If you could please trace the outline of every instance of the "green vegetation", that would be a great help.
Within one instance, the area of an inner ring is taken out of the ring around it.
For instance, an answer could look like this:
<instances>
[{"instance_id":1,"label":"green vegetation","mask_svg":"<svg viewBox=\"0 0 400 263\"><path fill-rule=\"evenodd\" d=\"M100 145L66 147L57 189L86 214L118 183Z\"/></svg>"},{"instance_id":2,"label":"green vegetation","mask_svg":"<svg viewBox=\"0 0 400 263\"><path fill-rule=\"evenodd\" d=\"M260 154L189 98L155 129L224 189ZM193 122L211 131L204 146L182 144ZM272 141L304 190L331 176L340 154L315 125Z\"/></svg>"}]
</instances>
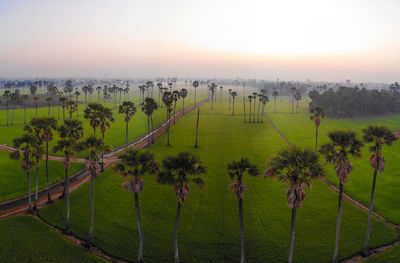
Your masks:
<instances>
[{"instance_id":1,"label":"green vegetation","mask_svg":"<svg viewBox=\"0 0 400 263\"><path fill-rule=\"evenodd\" d=\"M72 242L64 238L48 226L36 218L31 216L19 216L0 220L0 256L0 262L14 263L25 262L39 263L46 262L105 262L107 261L90 254Z\"/></svg>"},{"instance_id":2,"label":"green vegetation","mask_svg":"<svg viewBox=\"0 0 400 263\"><path fill-rule=\"evenodd\" d=\"M400 258L400 246L399 244L379 255L373 257L365 261L365 263L389 263L398 261Z\"/></svg>"},{"instance_id":3,"label":"green vegetation","mask_svg":"<svg viewBox=\"0 0 400 263\"><path fill-rule=\"evenodd\" d=\"M228 97L221 103L213 103L214 110L210 110L210 102L201 108L202 115L199 127L199 148L195 149L192 144L195 139L196 112L189 113L171 129L172 146L166 147L167 136L165 135L150 148L160 162L164 157L184 151L191 151L202 160L208 171L206 178L207 187L203 192L193 186L185 202L179 226L179 251L181 260L185 262L231 262L238 261L240 257L240 229L238 220L237 203L229 188L230 183L226 166L231 161L246 156L262 170L265 165L266 160L279 149L287 146L268 122L253 124L243 124L242 112L235 110L239 115L232 116L228 109ZM247 188L246 197L243 201L244 219L246 227L246 257L248 262L285 262L288 251L290 232L290 212L285 194L286 187L275 180L249 177L246 182ZM94 244L111 254L128 260L136 260L139 243L138 234L134 211L134 196L121 188L123 179L108 170L95 179L95 201ZM316 180L313 184L313 190L307 193L307 200L297 214L294 262L329 262L334 249L337 206L337 194L323 182ZM158 184L155 177L147 176L146 186L141 193L141 216L145 238L144 249L144 260L151 262L170 262L174 259L173 244L174 223L176 208L176 195L172 189ZM340 250L342 259L361 251L364 244L366 225L359 222L367 222L367 214L344 199L342 220ZM87 238L90 221L90 184L86 184L71 194L71 232L82 238ZM396 232L385 224L374 219L372 223L371 248L389 242L397 237ZM41 210L41 216L51 223L64 228L65 208L65 199ZM310 140L310 148L314 148L315 126L309 118L309 114L290 114L294 122L291 124L285 115L277 113L290 128L303 127L308 128L308 122L312 132L303 135ZM321 141L326 143L325 133L327 120L321 124ZM371 169L368 161L365 166L369 170L364 176L370 175ZM277 111L282 112L282 103L278 103ZM302 135L302 129L290 133ZM370 185L366 191L369 200ZM304 117L303 123L295 121ZM385 170L385 176L393 174Z\"/></svg>"}]
</instances>

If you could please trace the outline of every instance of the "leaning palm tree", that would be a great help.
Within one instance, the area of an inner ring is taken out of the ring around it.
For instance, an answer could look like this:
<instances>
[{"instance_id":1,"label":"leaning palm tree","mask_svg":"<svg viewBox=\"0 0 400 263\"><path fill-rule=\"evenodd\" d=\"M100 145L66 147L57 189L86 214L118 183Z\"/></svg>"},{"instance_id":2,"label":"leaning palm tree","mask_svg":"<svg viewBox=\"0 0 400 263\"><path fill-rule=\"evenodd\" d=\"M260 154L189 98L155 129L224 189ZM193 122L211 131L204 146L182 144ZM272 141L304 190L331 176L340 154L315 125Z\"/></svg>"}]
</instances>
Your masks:
<instances>
[{"instance_id":1,"label":"leaning palm tree","mask_svg":"<svg viewBox=\"0 0 400 263\"><path fill-rule=\"evenodd\" d=\"M69 181L69 177L70 157L74 155L74 151L80 151L79 145L80 141L83 137L84 131L81 121L74 119L69 120L65 120L64 124L59 127L60 138L56 144L53 148L53 152L63 152L65 156L63 163L65 167L65 179L64 184L67 210L66 213L66 227L65 232L68 236L70 233L70 214Z\"/></svg>"},{"instance_id":2,"label":"leaning palm tree","mask_svg":"<svg viewBox=\"0 0 400 263\"><path fill-rule=\"evenodd\" d=\"M89 154L87 158L87 170L91 175L91 184L90 207L90 225L89 236L86 245L88 247L90 247L93 239L94 213L94 181L96 174L97 169L98 171L99 165L99 159L98 155L100 152L102 153L108 150L108 146L105 146L103 140L98 138L94 135L91 135L79 144L79 149L84 150L89 149Z\"/></svg>"},{"instance_id":3,"label":"leaning palm tree","mask_svg":"<svg viewBox=\"0 0 400 263\"><path fill-rule=\"evenodd\" d=\"M340 232L342 209L342 205L343 185L347 183L349 175L353 169L353 166L350 162L349 155L356 157L362 156L360 152L363 145L363 143L357 138L357 134L353 131L349 130L338 130L327 133L329 138L330 138L330 142L322 145L320 149L320 153L324 155L327 163L333 164L336 174L339 178L340 187L339 190L338 213L337 217L336 234L336 245L334 254L333 261L335 263L339 261L339 246Z\"/></svg>"},{"instance_id":4,"label":"leaning palm tree","mask_svg":"<svg viewBox=\"0 0 400 263\"><path fill-rule=\"evenodd\" d=\"M316 127L316 145L315 147L317 153L318 151L318 130L321 122L321 118L324 118L324 110L323 108L319 106L314 106L316 107L311 108L310 112L311 114L310 119L315 121L314 122Z\"/></svg>"},{"instance_id":5,"label":"leaning palm tree","mask_svg":"<svg viewBox=\"0 0 400 263\"><path fill-rule=\"evenodd\" d=\"M368 219L368 224L366 234L366 239L363 251L364 255L369 255L369 243L371 226L372 218L373 205L375 193L376 178L378 172L383 173L385 164L385 159L382 152L382 147L385 145L390 146L397 139L395 135L388 128L384 126L370 126L362 130L363 135L362 137L364 142L374 144L369 148L372 153L370 159L370 163L374 171L372 188L369 208Z\"/></svg>"},{"instance_id":6,"label":"leaning palm tree","mask_svg":"<svg viewBox=\"0 0 400 263\"><path fill-rule=\"evenodd\" d=\"M228 173L232 181L230 187L231 191L235 194L238 200L239 204L239 219L240 223L241 245L241 263L245 263L245 236L244 231L243 210L243 203L242 205L245 189L246 191L246 187L243 181L243 177L245 172L252 176L258 176L259 172L258 168L254 165L251 164L247 158L241 158L241 161L233 161L227 165Z\"/></svg>"},{"instance_id":7,"label":"leaning palm tree","mask_svg":"<svg viewBox=\"0 0 400 263\"><path fill-rule=\"evenodd\" d=\"M10 153L10 158L15 160L19 160L22 156L21 167L27 175L28 187L28 204L29 208L28 212L32 214L33 212L31 198L32 194L31 187L31 180L30 173L32 168L36 166L35 160L35 148L38 143L37 137L32 134L25 133L20 137L14 138L13 143L15 148L21 150L21 152L18 150Z\"/></svg>"},{"instance_id":8,"label":"leaning palm tree","mask_svg":"<svg viewBox=\"0 0 400 263\"><path fill-rule=\"evenodd\" d=\"M84 113L84 118L88 120L89 120L90 125L93 129L95 135L96 133L96 128L100 125L99 114L99 113L104 106L102 104L98 103L91 103L85 108Z\"/></svg>"},{"instance_id":9,"label":"leaning palm tree","mask_svg":"<svg viewBox=\"0 0 400 263\"><path fill-rule=\"evenodd\" d=\"M174 189L178 198L178 202L177 209L174 232L174 241L175 259L175 263L179 263L178 240L178 231L179 223L180 219L181 207L184 201L185 201L190 190L189 183L192 182L199 185L202 189L205 185L205 184L200 175L206 173L206 168L201 164L201 160L189 152L182 152L175 156L169 156L165 158L162 162L162 171L158 175L158 182L162 184L169 184L174 185Z\"/></svg>"},{"instance_id":10,"label":"leaning palm tree","mask_svg":"<svg viewBox=\"0 0 400 263\"><path fill-rule=\"evenodd\" d=\"M324 171L319 161L319 155L309 150L304 150L296 146L292 146L291 148L278 151L277 155L271 158L266 164L267 169L265 172L264 176L278 176L279 180L289 184L289 187L286 192L288 201L288 205L292 210L290 245L288 262L291 263L293 259L293 252L295 235L296 213L297 209L301 208L306 196L305 187L310 188L312 179L320 177L324 175Z\"/></svg>"},{"instance_id":11,"label":"leaning palm tree","mask_svg":"<svg viewBox=\"0 0 400 263\"><path fill-rule=\"evenodd\" d=\"M153 123L152 116L155 110L157 110L158 107L156 101L152 98L147 97L146 96L145 101L142 107L142 112L144 112L147 116L148 135L148 147L150 147L151 143L154 143L153 131L150 136L150 120L151 118L152 130L153 130Z\"/></svg>"},{"instance_id":12,"label":"leaning palm tree","mask_svg":"<svg viewBox=\"0 0 400 263\"><path fill-rule=\"evenodd\" d=\"M172 106L174 99L171 92L169 91L165 91L163 94L162 100L166 107L167 111L167 124L168 122L167 131L167 146L170 146L170 117L172 110Z\"/></svg>"},{"instance_id":13,"label":"leaning palm tree","mask_svg":"<svg viewBox=\"0 0 400 263\"><path fill-rule=\"evenodd\" d=\"M129 101L125 101L121 104L123 105L119 105L119 114L125 114L125 118L124 120L126 123L126 140L125 151L127 151L128 147L128 130L129 122L132 117L136 112L136 108L133 102Z\"/></svg>"},{"instance_id":14,"label":"leaning palm tree","mask_svg":"<svg viewBox=\"0 0 400 263\"><path fill-rule=\"evenodd\" d=\"M129 149L123 154L118 157L122 160L114 167L114 171L120 175L124 179L123 186L128 192L134 192L135 207L138 227L139 239L140 242L138 256L138 262L144 262L143 257L143 253L144 239L139 206L139 193L143 190L144 186L144 182L142 178L144 174L154 174L158 171L159 165L155 160L153 154L148 152L140 152L136 149Z\"/></svg>"}]
</instances>

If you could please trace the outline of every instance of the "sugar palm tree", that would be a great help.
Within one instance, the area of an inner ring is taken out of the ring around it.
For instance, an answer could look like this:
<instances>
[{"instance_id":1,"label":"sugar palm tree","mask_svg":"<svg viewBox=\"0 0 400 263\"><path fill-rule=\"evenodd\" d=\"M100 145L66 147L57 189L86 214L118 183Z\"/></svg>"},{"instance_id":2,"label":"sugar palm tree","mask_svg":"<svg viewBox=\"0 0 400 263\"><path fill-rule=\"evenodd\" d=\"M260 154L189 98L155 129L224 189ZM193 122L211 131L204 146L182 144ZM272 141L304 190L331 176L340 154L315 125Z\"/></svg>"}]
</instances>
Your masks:
<instances>
[{"instance_id":1,"label":"sugar palm tree","mask_svg":"<svg viewBox=\"0 0 400 263\"><path fill-rule=\"evenodd\" d=\"M184 113L184 100L186 96L187 98L188 93L187 89L183 88L183 90L182 88L180 92L180 96L182 99L183 106L182 110L183 115Z\"/></svg>"},{"instance_id":2,"label":"sugar palm tree","mask_svg":"<svg viewBox=\"0 0 400 263\"><path fill-rule=\"evenodd\" d=\"M298 113L299 103L299 102L301 99L301 95L299 91L296 91L295 96L294 94L294 99L295 99L297 103L296 106L296 113Z\"/></svg>"},{"instance_id":3,"label":"sugar palm tree","mask_svg":"<svg viewBox=\"0 0 400 263\"><path fill-rule=\"evenodd\" d=\"M223 86L220 86L220 104L222 101L222 94Z\"/></svg>"},{"instance_id":4,"label":"sugar palm tree","mask_svg":"<svg viewBox=\"0 0 400 263\"><path fill-rule=\"evenodd\" d=\"M158 182L162 184L169 184L174 185L174 189L178 199L177 211L176 215L174 233L174 237L175 263L179 263L178 240L178 229L180 219L181 207L190 191L189 183L191 182L197 184L202 188L206 185L200 176L200 175L206 173L206 168L201 164L201 160L189 152L182 152L175 156L169 156L162 160L162 169L158 176Z\"/></svg>"},{"instance_id":5,"label":"sugar palm tree","mask_svg":"<svg viewBox=\"0 0 400 263\"><path fill-rule=\"evenodd\" d=\"M148 152L140 152L136 149L129 149L123 154L118 157L122 160L114 167L114 171L120 175L124 179L123 186L128 192L134 193L135 207L136 214L138 227L139 239L140 242L138 256L138 262L144 262L143 255L144 238L140 214L139 203L139 193L143 190L144 186L143 175L148 174L154 174L158 171L159 165L155 160L153 154Z\"/></svg>"},{"instance_id":6,"label":"sugar palm tree","mask_svg":"<svg viewBox=\"0 0 400 263\"><path fill-rule=\"evenodd\" d=\"M60 101L63 112L63 121L65 121L65 108L67 107L68 99L67 97L63 96L62 95L59 99L59 101Z\"/></svg>"},{"instance_id":7,"label":"sugar palm tree","mask_svg":"<svg viewBox=\"0 0 400 263\"><path fill-rule=\"evenodd\" d=\"M370 126L362 130L363 135L362 138L365 143L372 143L373 145L369 148L372 153L370 159L370 163L373 169L374 169L373 180L369 209L368 218L368 224L366 234L366 239L363 251L364 255L369 255L369 243L371 226L372 218L373 205L375 193L376 178L378 172L383 173L385 165L385 159L382 152L382 148L384 145L391 146L397 138L387 127L383 126Z\"/></svg>"},{"instance_id":8,"label":"sugar palm tree","mask_svg":"<svg viewBox=\"0 0 400 263\"><path fill-rule=\"evenodd\" d=\"M234 115L234 110L235 100L237 96L237 92L235 91L234 90L231 94L232 98L232 115Z\"/></svg>"},{"instance_id":9,"label":"sugar palm tree","mask_svg":"<svg viewBox=\"0 0 400 263\"><path fill-rule=\"evenodd\" d=\"M211 109L213 109L213 106L214 98L217 86L215 83L211 83L211 85L207 87L209 87L209 90L211 94Z\"/></svg>"},{"instance_id":10,"label":"sugar palm tree","mask_svg":"<svg viewBox=\"0 0 400 263\"><path fill-rule=\"evenodd\" d=\"M123 105L119 105L119 114L125 114L125 116L124 120L126 124L126 140L125 151L127 151L128 147L128 128L130 119L131 119L136 112L136 108L133 102L129 101L125 101L121 104Z\"/></svg>"},{"instance_id":11,"label":"sugar palm tree","mask_svg":"<svg viewBox=\"0 0 400 263\"><path fill-rule=\"evenodd\" d=\"M244 231L243 210L243 203L242 205L245 189L246 191L246 187L243 181L243 177L246 172L251 176L255 176L259 175L259 171L257 167L251 164L247 158L241 158L240 161L233 161L227 165L228 173L232 181L230 187L231 191L235 194L238 200L239 208L240 233L241 237L241 263L245 263L245 236Z\"/></svg>"},{"instance_id":12,"label":"sugar palm tree","mask_svg":"<svg viewBox=\"0 0 400 263\"><path fill-rule=\"evenodd\" d=\"M252 104L253 96L249 95L248 98L250 105L249 119L249 123L251 123L251 119L252 113L251 114L252 110L252 105L251 107Z\"/></svg>"},{"instance_id":13,"label":"sugar palm tree","mask_svg":"<svg viewBox=\"0 0 400 263\"><path fill-rule=\"evenodd\" d=\"M257 100L256 99L258 95L256 92L253 92L253 97L254 101L253 106L254 107L253 114L253 123L255 123L255 118L256 114L255 110L256 108L256 104Z\"/></svg>"},{"instance_id":14,"label":"sugar palm tree","mask_svg":"<svg viewBox=\"0 0 400 263\"><path fill-rule=\"evenodd\" d=\"M305 188L306 186L310 188L312 180L324 175L324 171L320 163L318 154L308 150L304 150L293 145L292 147L278 151L277 155L271 158L266 164L267 169L265 172L264 176L278 176L279 180L290 185L289 186L286 192L288 204L292 211L291 224L291 230L289 254L288 262L292 263L293 259L293 252L295 235L296 215L296 210L301 208L306 196Z\"/></svg>"},{"instance_id":15,"label":"sugar palm tree","mask_svg":"<svg viewBox=\"0 0 400 263\"><path fill-rule=\"evenodd\" d=\"M277 91L274 91L272 95L273 95L274 99L274 107L275 111L274 109L276 115L277 112L276 111L276 100L278 95L279 95Z\"/></svg>"},{"instance_id":16,"label":"sugar palm tree","mask_svg":"<svg viewBox=\"0 0 400 263\"><path fill-rule=\"evenodd\" d=\"M357 138L357 134L353 131L349 130L338 130L327 133L329 138L330 138L330 142L322 145L320 149L320 153L324 155L327 163L333 164L336 174L339 178L340 187L339 190L338 213L337 217L336 234L336 245L334 254L333 258L333 262L335 263L339 261L339 249L340 229L341 223L342 205L343 185L347 183L349 175L353 169L353 166L350 162L349 155L356 157L362 156L360 152L363 145L363 143Z\"/></svg>"},{"instance_id":17,"label":"sugar palm tree","mask_svg":"<svg viewBox=\"0 0 400 263\"><path fill-rule=\"evenodd\" d=\"M266 104L268 104L266 103L270 101L269 100L268 96L264 95L263 94L261 101L262 105L263 103L261 117L261 121L263 124L263 118Z\"/></svg>"},{"instance_id":18,"label":"sugar palm tree","mask_svg":"<svg viewBox=\"0 0 400 263\"><path fill-rule=\"evenodd\" d=\"M316 107L311 108L310 112L311 114L310 119L315 121L314 122L316 127L316 147L315 145L316 153L318 150L318 131L321 121L322 118L324 118L324 110L323 108L319 106L314 106Z\"/></svg>"},{"instance_id":19,"label":"sugar palm tree","mask_svg":"<svg viewBox=\"0 0 400 263\"><path fill-rule=\"evenodd\" d=\"M153 131L150 137L150 118L151 120L152 132L153 130L153 123L152 116L154 112L158 108L157 104L153 98L146 97L145 100L145 101L142 107L142 112L144 112L147 116L148 135L148 147L150 147L151 143L154 143Z\"/></svg>"},{"instance_id":20,"label":"sugar palm tree","mask_svg":"<svg viewBox=\"0 0 400 263\"><path fill-rule=\"evenodd\" d=\"M9 124L9 102L11 97L11 93L10 90L5 90L2 95L2 96L5 100L6 104L7 116L7 121L6 126L10 125Z\"/></svg>"},{"instance_id":21,"label":"sugar palm tree","mask_svg":"<svg viewBox=\"0 0 400 263\"><path fill-rule=\"evenodd\" d=\"M99 112L98 111L99 124L100 130L102 134L103 147L104 147L105 137L105 133L107 128L110 128L110 122L114 122L114 118L112 115L112 110L109 108L102 106ZM104 170L104 151L102 151L101 154L101 172L105 171Z\"/></svg>"},{"instance_id":22,"label":"sugar palm tree","mask_svg":"<svg viewBox=\"0 0 400 263\"><path fill-rule=\"evenodd\" d=\"M65 232L68 236L70 233L70 209L69 186L69 177L70 157L74 155L74 151L79 151L82 149L78 146L83 137L84 131L81 121L74 119L65 120L64 124L59 127L60 138L56 144L53 148L53 152L63 152L65 156L64 162L63 163L65 167L65 177L64 184L67 210L66 213L66 227Z\"/></svg>"},{"instance_id":23,"label":"sugar palm tree","mask_svg":"<svg viewBox=\"0 0 400 263\"><path fill-rule=\"evenodd\" d=\"M97 169L99 168L99 163L98 165L99 159L98 155L100 152L102 153L108 150L108 147L104 145L103 140L99 139L95 135L91 135L79 144L80 150L84 150L89 149L89 154L87 158L87 165L86 169L91 175L91 183L90 206L90 223L89 236L85 246L90 247L93 239L94 214L94 181L96 174Z\"/></svg>"},{"instance_id":24,"label":"sugar palm tree","mask_svg":"<svg viewBox=\"0 0 400 263\"><path fill-rule=\"evenodd\" d=\"M73 112L74 113L78 111L78 110L76 102L75 102L72 100L68 100L67 105L67 109L69 113L70 119L72 119Z\"/></svg>"},{"instance_id":25,"label":"sugar palm tree","mask_svg":"<svg viewBox=\"0 0 400 263\"><path fill-rule=\"evenodd\" d=\"M171 92L169 91L165 91L162 98L163 102L165 105L167 109L167 124L168 122L167 131L167 146L170 146L170 117L172 110L172 106L174 99Z\"/></svg>"},{"instance_id":26,"label":"sugar palm tree","mask_svg":"<svg viewBox=\"0 0 400 263\"><path fill-rule=\"evenodd\" d=\"M102 90L102 87L101 86L97 86L96 89L96 90L98 94L98 103L100 103L100 94Z\"/></svg>"},{"instance_id":27,"label":"sugar palm tree","mask_svg":"<svg viewBox=\"0 0 400 263\"><path fill-rule=\"evenodd\" d=\"M35 148L38 143L37 137L32 134L25 133L20 137L14 138L13 143L14 147L21 150L21 152L18 150L10 153L10 158L15 160L19 160L22 154L21 167L27 176L28 186L28 199L29 213L33 213L31 198L31 178L30 173L32 168L36 166L35 160Z\"/></svg>"},{"instance_id":28,"label":"sugar palm tree","mask_svg":"<svg viewBox=\"0 0 400 263\"><path fill-rule=\"evenodd\" d=\"M174 117L176 110L176 104L177 102L180 98L180 92L178 90L174 90L172 93L173 101L174 99L173 115ZM175 119L174 122L175 124Z\"/></svg>"},{"instance_id":29,"label":"sugar palm tree","mask_svg":"<svg viewBox=\"0 0 400 263\"><path fill-rule=\"evenodd\" d=\"M101 110L104 106L102 104L98 103L91 103L85 108L84 113L84 118L88 120L89 120L90 125L93 129L95 135L96 133L96 128L100 126L99 114Z\"/></svg>"},{"instance_id":30,"label":"sugar palm tree","mask_svg":"<svg viewBox=\"0 0 400 263\"><path fill-rule=\"evenodd\" d=\"M231 97L232 89L228 89L228 102L229 100L228 105L228 110L230 111Z\"/></svg>"},{"instance_id":31,"label":"sugar palm tree","mask_svg":"<svg viewBox=\"0 0 400 263\"><path fill-rule=\"evenodd\" d=\"M195 90L195 105L197 103L196 99L197 91L197 87L199 86L199 82L197 81L193 81L192 84Z\"/></svg>"},{"instance_id":32,"label":"sugar palm tree","mask_svg":"<svg viewBox=\"0 0 400 263\"><path fill-rule=\"evenodd\" d=\"M14 120L14 114L17 103L19 102L21 98L20 93L18 89L16 89L11 95L11 101L13 106L11 120L11 126L13 126Z\"/></svg>"},{"instance_id":33,"label":"sugar palm tree","mask_svg":"<svg viewBox=\"0 0 400 263\"><path fill-rule=\"evenodd\" d=\"M292 115L294 112L294 95L296 91L296 89L297 88L293 87L291 89L291 95L290 99L291 97L292 111Z\"/></svg>"}]
</instances>

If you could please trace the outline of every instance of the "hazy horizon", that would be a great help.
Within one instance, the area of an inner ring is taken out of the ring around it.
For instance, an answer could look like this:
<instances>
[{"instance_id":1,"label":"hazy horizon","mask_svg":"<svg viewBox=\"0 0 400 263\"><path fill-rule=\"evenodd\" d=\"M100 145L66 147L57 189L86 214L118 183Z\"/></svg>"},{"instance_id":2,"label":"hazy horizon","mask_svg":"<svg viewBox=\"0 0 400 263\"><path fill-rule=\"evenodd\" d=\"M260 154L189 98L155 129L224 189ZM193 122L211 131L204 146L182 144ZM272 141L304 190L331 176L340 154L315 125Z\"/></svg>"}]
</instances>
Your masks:
<instances>
[{"instance_id":1,"label":"hazy horizon","mask_svg":"<svg viewBox=\"0 0 400 263\"><path fill-rule=\"evenodd\" d=\"M391 82L399 80L400 44L400 21L396 12L400 9L400 2L393 0L382 2L376 0L322 1L313 0L301 1L217 1L145 1L78 1L20 0L14 1L2 0L0 4L1 29L2 39L0 46L0 77L7 78L28 77L32 78L39 77L60 78L68 77L115 78L158 77L229 78L251 78L293 80L331 81L340 82L349 79L353 82Z\"/></svg>"}]
</instances>

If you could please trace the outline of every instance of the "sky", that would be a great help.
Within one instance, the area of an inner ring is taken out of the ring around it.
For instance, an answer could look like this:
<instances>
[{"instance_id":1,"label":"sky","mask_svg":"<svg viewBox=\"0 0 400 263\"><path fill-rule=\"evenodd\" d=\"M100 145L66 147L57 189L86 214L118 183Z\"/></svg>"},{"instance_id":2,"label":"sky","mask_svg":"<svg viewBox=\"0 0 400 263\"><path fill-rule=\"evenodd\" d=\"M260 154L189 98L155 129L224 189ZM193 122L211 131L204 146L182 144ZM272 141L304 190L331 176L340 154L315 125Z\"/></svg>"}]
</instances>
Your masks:
<instances>
[{"instance_id":1,"label":"sky","mask_svg":"<svg viewBox=\"0 0 400 263\"><path fill-rule=\"evenodd\" d=\"M99 78L108 77L127 78L142 77L247 78L292 80L341 81L349 79L355 82L391 82L400 80L400 0L394 0L229 0L75 0L0 0L0 77L6 78L25 77L92 77Z\"/></svg>"}]
</instances>

